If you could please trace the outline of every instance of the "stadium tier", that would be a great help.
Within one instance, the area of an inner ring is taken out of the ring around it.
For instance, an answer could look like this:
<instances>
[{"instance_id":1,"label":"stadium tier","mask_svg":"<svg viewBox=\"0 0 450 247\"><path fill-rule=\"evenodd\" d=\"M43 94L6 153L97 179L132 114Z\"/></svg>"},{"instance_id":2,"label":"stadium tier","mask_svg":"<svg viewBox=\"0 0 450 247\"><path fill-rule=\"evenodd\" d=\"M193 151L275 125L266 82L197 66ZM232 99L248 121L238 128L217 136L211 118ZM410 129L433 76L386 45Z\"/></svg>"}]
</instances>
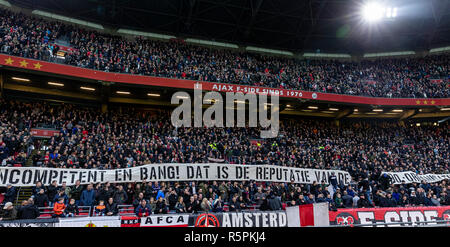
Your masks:
<instances>
[{"instance_id":1,"label":"stadium tier","mask_svg":"<svg viewBox=\"0 0 450 247\"><path fill-rule=\"evenodd\" d=\"M449 174L449 127L447 122L437 126L432 124L419 126L395 122L358 120L343 121L337 126L333 120L310 120L286 119L281 122L279 137L260 141L258 128L176 128L171 125L168 112L148 114L129 108L120 113L116 108L104 113L97 108L81 107L69 104L53 104L46 102L26 102L1 100L1 129L0 150L2 166L85 169L115 169L137 167L147 164L168 163L198 163L225 162L231 165L270 165L290 167L348 171L352 178L351 184L340 183L334 178L307 184L281 183L275 182L201 181L197 184L184 181L174 182L102 183L74 186L58 185L56 180L49 186L35 185L31 191L38 207L54 206L61 197L66 205L73 198L76 205L96 207L100 201L110 206L101 206L97 213L104 214L112 210L117 214L117 205L134 205L137 215L144 209L152 213L218 211L226 209L232 211L251 208L278 210L282 208L282 204L299 205L317 202L329 202L331 208L360 207L431 206L450 205L447 181L408 183L390 184L390 179L381 172L404 172ZM31 130L38 127L57 130L49 139L40 139L33 135ZM15 202L17 189L9 184L4 202ZM139 207L142 199L149 200L149 204ZM336 187L336 192L330 190L330 184ZM30 212L26 211L25 216L18 216L27 218Z\"/></svg>"},{"instance_id":2,"label":"stadium tier","mask_svg":"<svg viewBox=\"0 0 450 247\"><path fill-rule=\"evenodd\" d=\"M256 53L240 48L232 49L190 44L179 38L163 40L122 35L115 31L101 31L63 22L37 17L19 9L0 8L0 225L15 224L109 226L239 226L260 224L264 226L320 226L389 223L422 224L449 223L450 193L450 52L423 52L410 56L375 58L352 56L348 58L326 59ZM223 114L236 111L231 116L231 124L244 118L242 126L223 125ZM393 214L374 214L372 218L359 216L360 210L383 213L391 209ZM262 124L270 110L271 126ZM397 16L396 9L389 9L389 20ZM182 112L183 125L172 115ZM261 133L269 129L272 136L265 138ZM177 223L170 217L178 217Z\"/></svg>"},{"instance_id":3,"label":"stadium tier","mask_svg":"<svg viewBox=\"0 0 450 247\"><path fill-rule=\"evenodd\" d=\"M0 49L1 53L46 61L59 62L80 67L110 72L194 80L286 89L293 89L317 92L377 97L400 98L448 98L449 82L449 55L431 55L415 58L380 59L355 62L314 60L299 60L288 58L259 55L247 52L239 52L223 49L214 49L191 45L176 41L156 41L137 37L132 39L111 35L58 22L54 22L0 9ZM57 59L60 50L64 49L64 59ZM68 47L59 45L56 43L68 43Z\"/></svg>"}]
</instances>

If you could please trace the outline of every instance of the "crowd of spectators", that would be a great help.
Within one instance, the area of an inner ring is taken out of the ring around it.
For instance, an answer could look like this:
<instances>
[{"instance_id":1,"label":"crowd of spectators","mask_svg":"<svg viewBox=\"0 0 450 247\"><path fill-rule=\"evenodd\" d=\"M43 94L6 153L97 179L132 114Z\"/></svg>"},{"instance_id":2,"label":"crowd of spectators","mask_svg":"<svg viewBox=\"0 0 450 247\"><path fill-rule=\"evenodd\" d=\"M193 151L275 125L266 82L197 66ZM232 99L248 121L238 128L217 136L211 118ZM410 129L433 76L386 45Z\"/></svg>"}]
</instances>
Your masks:
<instances>
[{"instance_id":1,"label":"crowd of spectators","mask_svg":"<svg viewBox=\"0 0 450 247\"><path fill-rule=\"evenodd\" d=\"M280 209L282 204L295 205L317 202L329 202L331 208L356 207L425 205L450 205L449 187L448 182L391 185L387 177L381 175L382 171L409 171L421 173L449 174L449 127L447 122L436 125L414 125L385 121L342 120L338 126L332 120L282 119L280 123L280 135L276 138L260 140L257 146L250 140L259 138L260 128L176 128L171 125L169 112L143 112L133 108L119 110L113 109L103 114L99 109L68 104L54 104L42 101L30 102L1 99L0 104L0 163L3 167L16 165L58 168L110 169L132 167L154 163L206 163L212 159L234 164L264 164L294 167L345 170L352 175L352 185L318 183L312 184L237 182L227 181L163 183L151 182L123 184L58 185L56 181L48 186L36 185L33 189L33 204L38 207L51 206L54 210L54 217L78 215L78 206L93 206L97 215L117 215L119 205L133 205L136 214L141 216L153 213L214 211L219 212L225 209L235 211L257 207L262 210ZM30 129L39 125L52 126L61 132L46 140L30 136ZM8 186L4 194L4 203L13 202L17 193L14 187Z\"/></svg>"},{"instance_id":2,"label":"crowd of spectators","mask_svg":"<svg viewBox=\"0 0 450 247\"><path fill-rule=\"evenodd\" d=\"M449 98L449 67L450 62L448 54L411 58L365 60L357 62L322 60L300 60L291 58L268 56L223 49L214 49L191 45L178 41L167 42L150 40L139 37L133 38L112 35L84 29L71 25L41 19L0 9L0 52L23 57L51 61L60 48L54 41L67 40L70 44L70 48L64 60L66 64L103 71L153 76L238 84L331 93L379 97L416 98ZM431 79L443 79L439 83Z\"/></svg>"}]
</instances>

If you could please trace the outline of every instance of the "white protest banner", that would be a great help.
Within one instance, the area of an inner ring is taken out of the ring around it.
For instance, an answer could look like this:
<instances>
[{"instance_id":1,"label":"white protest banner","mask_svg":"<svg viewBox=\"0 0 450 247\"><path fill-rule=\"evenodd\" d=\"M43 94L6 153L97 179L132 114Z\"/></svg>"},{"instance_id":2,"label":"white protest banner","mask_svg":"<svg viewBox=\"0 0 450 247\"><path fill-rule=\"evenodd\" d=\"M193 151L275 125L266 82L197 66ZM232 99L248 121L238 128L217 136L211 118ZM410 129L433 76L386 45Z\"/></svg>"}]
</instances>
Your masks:
<instances>
[{"instance_id":1,"label":"white protest banner","mask_svg":"<svg viewBox=\"0 0 450 247\"><path fill-rule=\"evenodd\" d=\"M425 181L428 183L433 183L441 181L445 179L450 179L450 174L426 174L420 175L414 172L409 171L407 172L383 172L383 174L387 174L392 180L391 181L392 184L400 184L404 181L406 184L413 183L422 183L420 182Z\"/></svg>"},{"instance_id":2,"label":"white protest banner","mask_svg":"<svg viewBox=\"0 0 450 247\"><path fill-rule=\"evenodd\" d=\"M296 168L270 165L241 165L210 163L196 164L165 163L167 164L151 164L137 167L107 170L89 169L67 169L32 167L4 167L0 168L0 186L5 186L8 184L15 186L31 186L39 181L48 186L54 179L60 186L64 181L68 185L74 185L78 179L82 184L111 182L112 183L119 183L149 181L248 181L290 182L308 184L315 182L321 183L323 181L328 184L333 172L336 177L339 184L341 182L346 185L350 183L351 177L348 172L336 170L327 170Z\"/></svg>"},{"instance_id":3,"label":"white protest banner","mask_svg":"<svg viewBox=\"0 0 450 247\"><path fill-rule=\"evenodd\" d=\"M120 216L104 216L100 217L91 217L69 218L60 218L59 227L121 227L121 223Z\"/></svg>"}]
</instances>

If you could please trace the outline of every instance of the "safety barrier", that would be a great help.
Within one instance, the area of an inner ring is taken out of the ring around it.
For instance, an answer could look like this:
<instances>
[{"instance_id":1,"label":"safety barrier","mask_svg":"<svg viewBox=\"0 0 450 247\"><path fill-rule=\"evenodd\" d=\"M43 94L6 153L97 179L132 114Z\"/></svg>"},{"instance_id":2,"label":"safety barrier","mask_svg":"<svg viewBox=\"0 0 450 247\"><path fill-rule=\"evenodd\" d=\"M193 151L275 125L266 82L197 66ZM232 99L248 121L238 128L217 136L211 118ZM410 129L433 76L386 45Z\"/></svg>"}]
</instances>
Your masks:
<instances>
[{"instance_id":1,"label":"safety barrier","mask_svg":"<svg viewBox=\"0 0 450 247\"><path fill-rule=\"evenodd\" d=\"M437 207L402 207L380 208L353 208L339 209L336 211L329 211L329 217L330 225L333 226L337 225L350 226L416 226L446 226L450 220L450 206L441 206Z\"/></svg>"},{"instance_id":2,"label":"safety barrier","mask_svg":"<svg viewBox=\"0 0 450 247\"><path fill-rule=\"evenodd\" d=\"M54 213L53 207L39 207L40 217L39 215L38 219L45 219L52 218L52 216ZM74 217L87 217L92 216L92 207L90 206L78 206L79 212L79 214L78 215L74 215Z\"/></svg>"},{"instance_id":3,"label":"safety barrier","mask_svg":"<svg viewBox=\"0 0 450 247\"><path fill-rule=\"evenodd\" d=\"M68 226L75 227L154 227L163 226L186 227L276 227L305 226L300 223L309 217L315 217L310 219L314 222L320 213L319 210L321 204L314 204L304 208L294 207L289 207L287 211L269 211L249 210L238 212L230 212L216 213L208 212L196 214L155 214L145 217L137 217L130 212L126 212L133 206L127 205L121 205L122 215L114 216L92 216L87 213L92 209L89 207L83 207L84 217L62 218L51 218L51 213L44 218L28 220L0 221L0 227L64 227ZM309 226L350 227L384 227L388 226L419 227L450 227L450 206L443 207L422 207L400 208L374 208L342 209L335 211L329 211L328 216L330 220L329 225L311 224ZM292 210L299 209L297 217L293 217ZM306 209L313 214L311 215L304 211ZM41 208L41 210L48 210L51 208Z\"/></svg>"}]
</instances>

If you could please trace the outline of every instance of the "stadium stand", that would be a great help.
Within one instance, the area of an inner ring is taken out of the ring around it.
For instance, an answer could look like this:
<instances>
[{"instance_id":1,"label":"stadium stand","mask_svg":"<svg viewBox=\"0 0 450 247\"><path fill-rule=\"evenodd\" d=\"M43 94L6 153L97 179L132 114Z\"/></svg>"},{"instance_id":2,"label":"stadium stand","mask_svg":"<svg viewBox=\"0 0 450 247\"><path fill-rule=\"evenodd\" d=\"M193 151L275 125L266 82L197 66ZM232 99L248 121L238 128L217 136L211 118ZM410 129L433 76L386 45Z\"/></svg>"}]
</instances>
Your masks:
<instances>
[{"instance_id":1,"label":"stadium stand","mask_svg":"<svg viewBox=\"0 0 450 247\"><path fill-rule=\"evenodd\" d=\"M17 219L61 217L67 215L73 216L136 215L254 210L279 210L288 206L327 202L332 210L339 208L431 206L450 205L450 200L448 179L433 183L390 184L389 179L381 173L411 171L420 174L449 174L449 122L417 125L404 121L375 119L340 119L339 124L333 119L283 117L279 136L256 144L250 140L258 139L261 128L174 128L170 121L170 111L161 109L156 113L147 113L130 106L120 110L110 106L102 110L92 106L83 106L73 103L53 104L46 100L18 99L3 97L0 101L0 167L37 167L83 169L115 169L162 163L207 163L212 160L231 164L266 165L348 171L353 179L350 185L335 183L296 184L292 183L219 181L203 182L146 182L115 184L110 183L68 186L54 184L47 186L38 183L32 188L17 188L9 185L0 197L2 205L12 202L17 206ZM226 49L216 49L186 44L179 41L157 41L140 37L117 36L21 14L0 8L0 53L108 72L248 85L362 96L400 98L449 98L449 54L396 58L363 59L359 61L302 59L271 56ZM57 134L47 139L31 135L31 129L37 127L55 130Z\"/></svg>"},{"instance_id":2,"label":"stadium stand","mask_svg":"<svg viewBox=\"0 0 450 247\"><path fill-rule=\"evenodd\" d=\"M383 121L345 120L337 127L332 120L282 120L280 137L254 146L248 139L258 135L258 128L174 128L168 119L170 113L163 111L155 115L147 115L131 108L121 113L113 109L103 114L99 109L66 104L56 105L45 102L24 102L13 100L1 100L0 158L3 166L25 165L29 160L32 166L59 168L113 169L138 166L151 163L207 163L209 158L219 159L236 164L265 164L295 167L344 170L350 172L354 181L351 186L337 185L337 191L332 198L327 184L290 184L262 182L202 182L197 185L188 182L164 183L139 183L119 184L96 184L78 188L53 185L43 188L47 199L39 199L40 206L53 205L61 197L74 198L79 206L91 207L90 212L101 200L105 202L111 197L114 208L120 205L133 205L136 210L142 198L148 200L152 213L158 213L157 208L169 212L186 212L209 210L269 209L271 205L267 199L278 195L283 203L290 205L327 201L335 208L410 205L422 205L426 206L449 205L448 185L446 180L436 183L389 185L381 175L381 171L414 171L420 173L449 173L449 139L448 124L413 126ZM46 141L30 136L30 129L40 124L59 130L59 134ZM41 185L33 188L33 196L37 198ZM120 212L129 213L131 206L122 206ZM93 197L89 200L80 198L80 193ZM180 197L184 199L177 208L177 202ZM202 206L202 198L208 199L203 204L211 204ZM166 202L158 202L159 197L164 198ZM199 204L187 210L192 203ZM48 208L42 214L48 216Z\"/></svg>"},{"instance_id":3,"label":"stadium stand","mask_svg":"<svg viewBox=\"0 0 450 247\"><path fill-rule=\"evenodd\" d=\"M429 55L424 57L366 60L355 62L315 60L297 60L292 58L274 57L222 49L214 49L191 45L176 41L167 42L150 40L139 37L131 39L88 30L58 22L53 22L9 11L0 8L0 52L16 56L63 63L76 66L110 72L127 73L153 76L239 84L342 94L378 97L409 98L443 98L448 96L449 78L449 55ZM57 59L57 55L60 50L66 50L65 60ZM70 47L56 45L55 41L62 43L68 43ZM444 83L432 83L437 79L442 79Z\"/></svg>"}]
</instances>

